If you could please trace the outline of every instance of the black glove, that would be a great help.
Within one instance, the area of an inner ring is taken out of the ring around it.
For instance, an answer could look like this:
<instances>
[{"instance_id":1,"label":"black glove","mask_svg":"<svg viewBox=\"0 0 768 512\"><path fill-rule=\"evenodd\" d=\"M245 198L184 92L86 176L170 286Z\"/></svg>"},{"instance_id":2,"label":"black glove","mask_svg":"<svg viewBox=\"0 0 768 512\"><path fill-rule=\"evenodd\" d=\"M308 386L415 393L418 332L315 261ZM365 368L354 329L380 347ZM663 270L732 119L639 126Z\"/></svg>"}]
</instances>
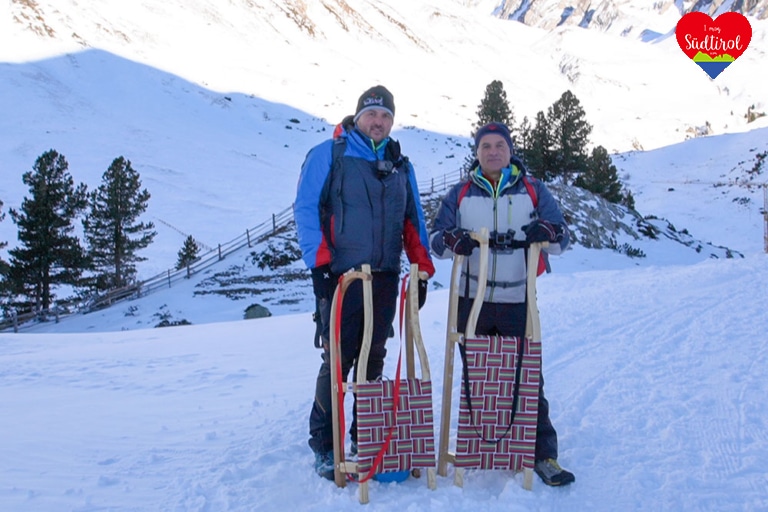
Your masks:
<instances>
[{"instance_id":1,"label":"black glove","mask_svg":"<svg viewBox=\"0 0 768 512\"><path fill-rule=\"evenodd\" d=\"M461 228L455 228L452 230L443 230L443 240L445 244L454 254L468 256L473 252L474 248L479 247L479 242L471 238L469 231Z\"/></svg>"},{"instance_id":2,"label":"black glove","mask_svg":"<svg viewBox=\"0 0 768 512\"><path fill-rule=\"evenodd\" d=\"M428 281L419 279L418 284L418 309L420 310L426 302L428 287Z\"/></svg>"},{"instance_id":3,"label":"black glove","mask_svg":"<svg viewBox=\"0 0 768 512\"><path fill-rule=\"evenodd\" d=\"M526 241L530 243L545 242L555 243L561 241L564 237L562 225L554 225L548 221L541 219L537 219L522 228L523 231L526 235Z\"/></svg>"},{"instance_id":4,"label":"black glove","mask_svg":"<svg viewBox=\"0 0 768 512\"><path fill-rule=\"evenodd\" d=\"M330 269L330 265L322 265L311 269L311 272L313 284L313 290L316 297L322 299L324 298L330 301L332 300L336 285L336 281Z\"/></svg>"}]
</instances>

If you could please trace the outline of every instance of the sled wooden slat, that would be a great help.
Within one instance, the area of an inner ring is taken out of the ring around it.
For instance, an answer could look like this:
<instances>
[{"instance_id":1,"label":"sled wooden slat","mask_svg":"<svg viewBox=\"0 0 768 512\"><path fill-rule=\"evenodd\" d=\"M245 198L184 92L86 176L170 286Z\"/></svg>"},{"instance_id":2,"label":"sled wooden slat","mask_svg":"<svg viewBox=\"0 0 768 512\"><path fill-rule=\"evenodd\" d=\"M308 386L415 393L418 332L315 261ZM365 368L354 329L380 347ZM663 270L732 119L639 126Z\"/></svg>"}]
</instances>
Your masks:
<instances>
[{"instance_id":1,"label":"sled wooden slat","mask_svg":"<svg viewBox=\"0 0 768 512\"><path fill-rule=\"evenodd\" d=\"M372 277L369 265L362 265L362 271L351 270L344 274L337 285L331 305L330 338L330 356L332 407L332 420L334 447L334 480L338 487L346 487L346 474L356 472L357 467L356 463L348 463L345 459L344 441L345 433L341 427L340 414L341 406L339 399L339 389L346 391L350 387L347 383L339 381L339 376L336 370L340 357L338 336L336 330L336 316L337 308L342 304L345 293L354 280L359 279L363 280L363 299L365 314L363 330L363 346L367 346L369 351L372 334Z\"/></svg>"}]
</instances>

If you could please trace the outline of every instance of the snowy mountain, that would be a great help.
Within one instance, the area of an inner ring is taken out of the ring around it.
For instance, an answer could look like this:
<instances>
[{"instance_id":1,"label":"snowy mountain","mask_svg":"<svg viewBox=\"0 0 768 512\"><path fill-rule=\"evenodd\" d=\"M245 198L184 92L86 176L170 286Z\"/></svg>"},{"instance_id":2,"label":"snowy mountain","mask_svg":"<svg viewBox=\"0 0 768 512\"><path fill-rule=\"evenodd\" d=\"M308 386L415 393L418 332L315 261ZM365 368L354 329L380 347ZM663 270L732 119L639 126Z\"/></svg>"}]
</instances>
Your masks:
<instances>
[{"instance_id":1,"label":"snowy mountain","mask_svg":"<svg viewBox=\"0 0 768 512\"><path fill-rule=\"evenodd\" d=\"M714 18L725 12L736 12L762 20L768 18L768 2L764 0L666 0L650 2L639 2L631 0L605 0L597 2L590 0L565 1L559 0L517 0L501 2L494 13L500 18L519 21L528 25L550 30L560 26L576 26L624 36L652 38L653 34L660 35L668 33L682 15L696 11L703 12Z\"/></svg>"},{"instance_id":2,"label":"snowy mountain","mask_svg":"<svg viewBox=\"0 0 768 512\"><path fill-rule=\"evenodd\" d=\"M765 54L766 21L750 17L754 34L749 50L715 81L684 57L672 36L654 42L566 25L549 31L493 16L499 2L373 0L306 2L243 1L221 4L203 0L154 4L149 3L12 0L0 12L0 133L0 197L5 209L18 207L27 191L20 178L41 153L53 147L68 159L73 178L95 188L109 163L121 154L132 162L152 196L146 219L154 222L159 233L139 269L140 280L171 270L186 235L193 235L205 249L213 250L290 207L300 164L308 148L326 138L333 125L352 110L360 91L379 81L395 92L397 111L395 131L425 185L457 170L467 153L468 136L487 83L501 79L518 120L548 108L567 88L577 94L593 127L592 141L613 151L622 178L635 192L639 214L662 219L660 230L670 233L667 222L690 243L675 261L707 258L694 250L699 243L747 254L762 250L761 190L734 186L714 189L725 171L744 176L764 150L765 117L748 124L745 113L766 111L761 72ZM231 267L252 269L252 256L248 252L202 277L203 287L219 287ZM750 216L734 228L708 240L707 222L720 211L739 218L747 211ZM650 255L640 260L623 257L611 265L648 264L670 251L643 247L625 231L617 246L625 243ZM277 314L307 310L307 294L295 304L263 292L260 296ZM645 21L666 19L660 33L669 34L676 22L670 8L660 14L634 3ZM8 218L0 224L0 239L15 245L16 227ZM573 214L587 222L595 216L574 204ZM198 324L207 316L185 313L175 315ZM677 182L699 180L687 195ZM699 198L690 209L675 195ZM238 303L236 313L222 319L241 318L244 305ZM653 197L675 197L675 201L647 202ZM661 195L644 193L648 188L666 191ZM577 260L594 269L588 256ZM637 230L635 218L627 226Z\"/></svg>"}]
</instances>

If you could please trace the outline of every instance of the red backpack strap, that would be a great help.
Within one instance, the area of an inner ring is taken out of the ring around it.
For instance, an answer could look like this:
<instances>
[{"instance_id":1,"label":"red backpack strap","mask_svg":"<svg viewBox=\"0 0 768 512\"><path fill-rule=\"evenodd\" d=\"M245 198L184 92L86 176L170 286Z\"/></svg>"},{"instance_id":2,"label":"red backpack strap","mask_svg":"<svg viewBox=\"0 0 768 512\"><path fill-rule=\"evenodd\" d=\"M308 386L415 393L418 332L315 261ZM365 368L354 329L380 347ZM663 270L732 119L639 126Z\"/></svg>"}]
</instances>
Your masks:
<instances>
[{"instance_id":1,"label":"red backpack strap","mask_svg":"<svg viewBox=\"0 0 768 512\"><path fill-rule=\"evenodd\" d=\"M523 183L525 186L529 195L531 198L534 208L538 208L538 200L537 195L535 189L533 185L528 177L524 175L522 178Z\"/></svg>"},{"instance_id":2,"label":"red backpack strap","mask_svg":"<svg viewBox=\"0 0 768 512\"><path fill-rule=\"evenodd\" d=\"M457 200L457 209L460 204L463 198L467 193L471 185L471 181L467 180L465 184L462 187L459 192Z\"/></svg>"},{"instance_id":3,"label":"red backpack strap","mask_svg":"<svg viewBox=\"0 0 768 512\"><path fill-rule=\"evenodd\" d=\"M522 178L523 183L525 186L528 193L531 198L534 209L538 207L538 200L537 195L535 189L529 178L525 174ZM546 254L542 251L540 253L537 271L537 275L541 275L547 271L547 261Z\"/></svg>"}]
</instances>

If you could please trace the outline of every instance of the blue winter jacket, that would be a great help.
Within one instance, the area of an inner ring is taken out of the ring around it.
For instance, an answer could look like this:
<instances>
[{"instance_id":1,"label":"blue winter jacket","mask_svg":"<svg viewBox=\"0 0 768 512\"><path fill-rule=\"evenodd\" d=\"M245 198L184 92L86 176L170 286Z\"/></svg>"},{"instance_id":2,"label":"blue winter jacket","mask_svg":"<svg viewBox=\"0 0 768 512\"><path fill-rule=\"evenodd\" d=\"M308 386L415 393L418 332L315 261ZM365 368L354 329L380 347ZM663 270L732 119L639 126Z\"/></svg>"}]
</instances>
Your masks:
<instances>
[{"instance_id":1,"label":"blue winter jacket","mask_svg":"<svg viewBox=\"0 0 768 512\"><path fill-rule=\"evenodd\" d=\"M309 151L303 164L298 184L294 210L299 242L305 264L311 269L329 263L333 272L339 274L365 263L370 264L374 271L400 272L400 260L404 247L410 262L419 264L419 270L433 276L434 268L428 248L428 237L413 167L405 158L401 167L380 172L377 162L385 160L388 138L376 147L372 140L356 129L341 132L339 138L326 140ZM345 144L343 156L334 164L333 149L335 144Z\"/></svg>"}]
</instances>

